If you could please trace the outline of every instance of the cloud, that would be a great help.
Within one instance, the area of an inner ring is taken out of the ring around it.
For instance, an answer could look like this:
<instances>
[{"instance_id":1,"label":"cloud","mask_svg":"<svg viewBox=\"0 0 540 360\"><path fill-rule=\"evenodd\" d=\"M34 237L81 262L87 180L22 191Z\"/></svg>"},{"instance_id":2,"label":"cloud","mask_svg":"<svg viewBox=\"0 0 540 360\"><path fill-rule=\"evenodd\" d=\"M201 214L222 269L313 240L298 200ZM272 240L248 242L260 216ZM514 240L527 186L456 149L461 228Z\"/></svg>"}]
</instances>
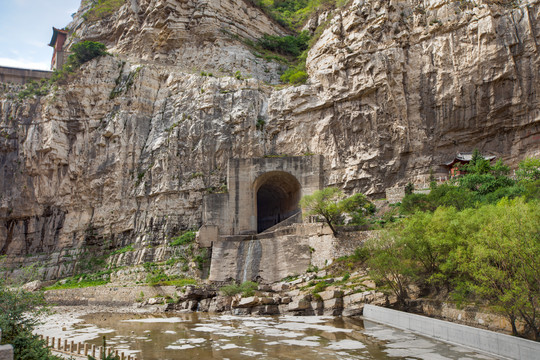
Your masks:
<instances>
[{"instance_id":1,"label":"cloud","mask_svg":"<svg viewBox=\"0 0 540 360\"><path fill-rule=\"evenodd\" d=\"M28 69L46 70L50 70L50 63L40 62L35 62L22 59L18 59L4 58L0 57L0 66L12 67Z\"/></svg>"},{"instance_id":2,"label":"cloud","mask_svg":"<svg viewBox=\"0 0 540 360\"><path fill-rule=\"evenodd\" d=\"M25 40L24 42L27 44L37 48L47 48L48 44L45 43L41 41L33 40Z\"/></svg>"}]
</instances>

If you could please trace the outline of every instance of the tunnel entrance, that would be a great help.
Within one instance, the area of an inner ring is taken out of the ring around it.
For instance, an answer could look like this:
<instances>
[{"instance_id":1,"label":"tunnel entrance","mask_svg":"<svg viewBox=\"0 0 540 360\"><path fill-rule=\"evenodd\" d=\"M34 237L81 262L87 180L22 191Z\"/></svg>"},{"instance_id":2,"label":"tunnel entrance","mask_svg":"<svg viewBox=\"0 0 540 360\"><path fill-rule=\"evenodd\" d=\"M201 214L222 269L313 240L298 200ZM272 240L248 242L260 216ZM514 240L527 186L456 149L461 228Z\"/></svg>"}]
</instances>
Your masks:
<instances>
[{"instance_id":1,"label":"tunnel entrance","mask_svg":"<svg viewBox=\"0 0 540 360\"><path fill-rule=\"evenodd\" d=\"M299 204L301 189L300 183L294 176L286 172L278 171L273 171L260 176L255 182L257 209L257 230L259 233L273 226L295 214L299 211Z\"/></svg>"}]
</instances>

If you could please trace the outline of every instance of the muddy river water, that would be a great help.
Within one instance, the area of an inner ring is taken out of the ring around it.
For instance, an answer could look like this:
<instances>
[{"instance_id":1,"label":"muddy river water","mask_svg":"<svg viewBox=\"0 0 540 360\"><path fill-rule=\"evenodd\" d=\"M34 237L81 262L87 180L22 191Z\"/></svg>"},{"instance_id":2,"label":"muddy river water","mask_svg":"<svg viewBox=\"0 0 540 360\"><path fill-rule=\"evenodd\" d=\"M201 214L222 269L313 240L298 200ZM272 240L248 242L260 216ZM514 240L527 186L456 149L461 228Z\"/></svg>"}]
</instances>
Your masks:
<instances>
[{"instance_id":1,"label":"muddy river water","mask_svg":"<svg viewBox=\"0 0 540 360\"><path fill-rule=\"evenodd\" d=\"M310 359L427 359L431 360L444 359L491 359L470 349L447 344L365 320L329 317L299 317L287 316L265 317L248 317L200 313L178 314L145 314L94 312L82 312L62 309L47 318L37 332L48 336L100 345L102 335L106 336L108 344L127 354L136 355L139 360L194 359Z\"/></svg>"}]
</instances>

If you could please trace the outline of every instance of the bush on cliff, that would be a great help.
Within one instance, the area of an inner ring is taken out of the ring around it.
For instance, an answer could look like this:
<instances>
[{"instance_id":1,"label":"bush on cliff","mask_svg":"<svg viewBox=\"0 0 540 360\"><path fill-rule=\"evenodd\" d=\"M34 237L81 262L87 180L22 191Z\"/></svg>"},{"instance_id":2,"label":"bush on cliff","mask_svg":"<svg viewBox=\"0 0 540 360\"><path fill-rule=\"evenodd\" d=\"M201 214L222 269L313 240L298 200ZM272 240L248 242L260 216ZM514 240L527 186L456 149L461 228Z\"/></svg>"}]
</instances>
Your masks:
<instances>
[{"instance_id":1,"label":"bush on cliff","mask_svg":"<svg viewBox=\"0 0 540 360\"><path fill-rule=\"evenodd\" d=\"M67 64L77 67L97 57L107 54L105 45L99 42L89 41L83 41L73 45L70 49L71 53L68 58Z\"/></svg>"}]
</instances>

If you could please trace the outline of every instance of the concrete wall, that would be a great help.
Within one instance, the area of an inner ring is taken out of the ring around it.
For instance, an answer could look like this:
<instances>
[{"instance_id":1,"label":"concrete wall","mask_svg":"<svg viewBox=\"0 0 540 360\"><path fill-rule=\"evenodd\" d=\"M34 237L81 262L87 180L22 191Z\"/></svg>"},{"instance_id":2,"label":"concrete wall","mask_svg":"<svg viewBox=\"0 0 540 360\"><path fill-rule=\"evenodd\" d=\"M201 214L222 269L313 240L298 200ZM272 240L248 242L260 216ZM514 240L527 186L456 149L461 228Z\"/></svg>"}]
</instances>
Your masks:
<instances>
[{"instance_id":1,"label":"concrete wall","mask_svg":"<svg viewBox=\"0 0 540 360\"><path fill-rule=\"evenodd\" d=\"M239 282L257 280L267 283L278 281L287 276L302 274L312 265L321 268L330 263L338 257L351 254L367 239L374 236L375 231L357 232L335 238L328 226L318 224L294 224L277 230L273 233L266 233L250 236L238 236L222 237L213 243L209 281L220 282L233 279Z\"/></svg>"},{"instance_id":2,"label":"concrete wall","mask_svg":"<svg viewBox=\"0 0 540 360\"><path fill-rule=\"evenodd\" d=\"M229 159L227 181L228 194L209 195L204 198L203 225L218 225L220 235L232 235L257 234L257 190L262 184L258 180L267 173L280 172L288 176L292 176L300 185L300 197L320 189L324 186L323 155L308 156L267 158L235 159Z\"/></svg>"},{"instance_id":3,"label":"concrete wall","mask_svg":"<svg viewBox=\"0 0 540 360\"><path fill-rule=\"evenodd\" d=\"M32 80L37 81L44 79L49 79L52 75L52 71L47 71L27 69L21 69L17 68L5 67L0 66L0 83L24 84Z\"/></svg>"},{"instance_id":4,"label":"concrete wall","mask_svg":"<svg viewBox=\"0 0 540 360\"><path fill-rule=\"evenodd\" d=\"M408 330L446 342L457 344L473 348L480 351L503 357L512 359L529 360L538 359L540 352L540 343L524 339L458 324L385 308L366 304L363 311L363 318L402 329Z\"/></svg>"}]
</instances>

